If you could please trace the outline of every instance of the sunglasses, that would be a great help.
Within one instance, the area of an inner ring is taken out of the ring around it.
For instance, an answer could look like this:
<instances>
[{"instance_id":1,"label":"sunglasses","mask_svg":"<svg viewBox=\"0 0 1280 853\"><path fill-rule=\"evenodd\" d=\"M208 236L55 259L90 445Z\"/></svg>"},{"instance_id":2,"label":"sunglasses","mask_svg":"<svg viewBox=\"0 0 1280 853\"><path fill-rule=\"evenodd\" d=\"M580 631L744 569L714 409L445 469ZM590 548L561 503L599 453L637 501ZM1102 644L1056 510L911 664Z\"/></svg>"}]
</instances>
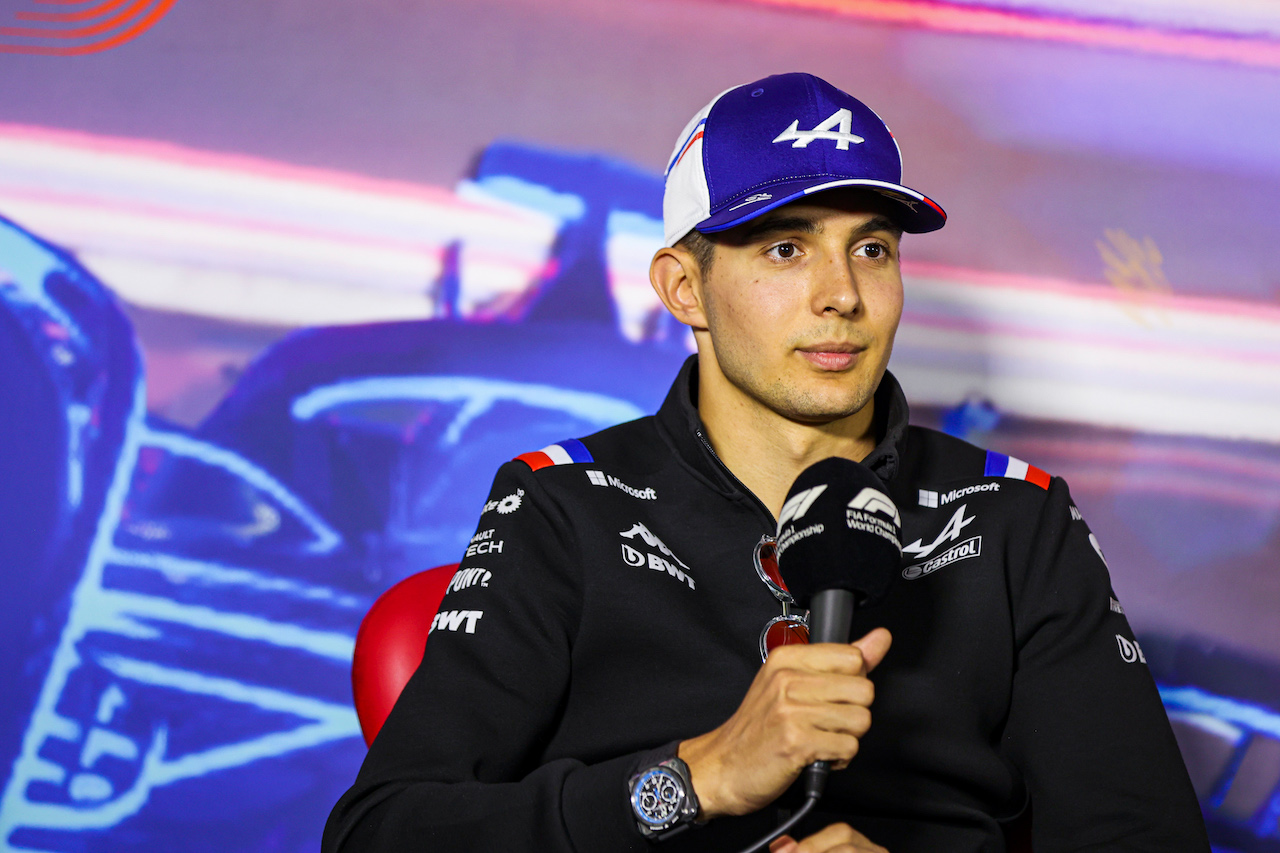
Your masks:
<instances>
[{"instance_id":1,"label":"sunglasses","mask_svg":"<svg viewBox=\"0 0 1280 853\"><path fill-rule=\"evenodd\" d=\"M809 643L808 611L790 612L796 603L781 576L778 566L775 537L765 534L757 544L753 552L753 562L758 575L782 605L782 615L769 620L762 630L759 642L761 657L763 662L772 650L784 645Z\"/></svg>"}]
</instances>

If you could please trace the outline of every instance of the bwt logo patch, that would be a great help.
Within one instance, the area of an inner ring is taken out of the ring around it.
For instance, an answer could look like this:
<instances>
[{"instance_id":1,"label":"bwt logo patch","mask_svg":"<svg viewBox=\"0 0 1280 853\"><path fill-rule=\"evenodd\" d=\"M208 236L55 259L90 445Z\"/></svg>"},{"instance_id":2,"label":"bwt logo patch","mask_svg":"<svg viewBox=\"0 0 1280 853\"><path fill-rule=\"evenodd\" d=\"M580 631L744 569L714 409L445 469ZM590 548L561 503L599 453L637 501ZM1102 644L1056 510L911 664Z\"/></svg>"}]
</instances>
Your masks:
<instances>
[{"instance_id":1,"label":"bwt logo patch","mask_svg":"<svg viewBox=\"0 0 1280 853\"><path fill-rule=\"evenodd\" d=\"M438 630L456 632L465 626L465 632L474 635L476 624L483 615L483 611L475 610L452 610L438 612L433 619L429 634Z\"/></svg>"},{"instance_id":2,"label":"bwt logo patch","mask_svg":"<svg viewBox=\"0 0 1280 853\"><path fill-rule=\"evenodd\" d=\"M626 542L620 543L624 561L627 565L638 568L646 566L653 571L664 572L680 581L686 583L691 590L695 589L695 581L689 574L689 567L677 558L669 548L642 523L636 522L630 530L619 533L623 538L644 544L659 551L661 555L650 552L646 554Z\"/></svg>"},{"instance_id":3,"label":"bwt logo patch","mask_svg":"<svg viewBox=\"0 0 1280 853\"><path fill-rule=\"evenodd\" d=\"M99 0L90 3L80 2L75 5L88 7L67 11L47 11L39 7L48 4L51 0L0 0L0 53L13 53L34 55L71 56L102 52L130 41L152 27L172 8L177 0L135 0L127 3L120 0ZM22 26L3 26L10 21L17 21ZM53 0L65 4L67 0Z\"/></svg>"},{"instance_id":4,"label":"bwt logo patch","mask_svg":"<svg viewBox=\"0 0 1280 853\"><path fill-rule=\"evenodd\" d=\"M810 131L798 130L798 119L792 122L790 126L774 139L774 143L790 141L793 148L805 148L814 140L828 140L836 142L836 148L840 150L848 150L850 143L861 144L866 139L851 133L852 114L849 109L843 108L838 110Z\"/></svg>"},{"instance_id":5,"label":"bwt logo patch","mask_svg":"<svg viewBox=\"0 0 1280 853\"><path fill-rule=\"evenodd\" d=\"M1136 641L1132 641L1117 633L1115 636L1122 660L1126 663L1139 663L1146 664L1145 655Z\"/></svg>"}]
</instances>

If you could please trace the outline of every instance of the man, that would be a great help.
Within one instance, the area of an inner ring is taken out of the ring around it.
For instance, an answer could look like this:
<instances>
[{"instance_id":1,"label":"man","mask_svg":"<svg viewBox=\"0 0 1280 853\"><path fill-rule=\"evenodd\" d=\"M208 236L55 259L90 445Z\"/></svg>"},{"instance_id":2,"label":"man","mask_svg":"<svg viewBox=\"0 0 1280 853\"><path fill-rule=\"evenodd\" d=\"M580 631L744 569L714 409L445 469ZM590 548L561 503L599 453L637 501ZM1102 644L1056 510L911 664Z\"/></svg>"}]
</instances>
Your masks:
<instances>
[{"instance_id":1,"label":"man","mask_svg":"<svg viewBox=\"0 0 1280 853\"><path fill-rule=\"evenodd\" d=\"M1062 482L1024 463L908 424L905 398L886 368L902 307L900 234L940 229L946 214L928 198L902 185L898 148L883 123L862 103L812 76L788 73L726 91L697 115L679 138L668 172L664 205L666 244L651 262L652 285L675 317L692 328L698 346L657 415L521 456L501 468L459 578L443 603L422 662L326 828L325 850L727 851L745 848L800 804L791 786L807 763L829 759L835 767L817 811L773 848L792 852L1005 850L1002 822L1030 817L1035 850L1209 850L1197 806L1151 677L1126 649L1137 649L1096 546ZM877 475L902 513L902 578L879 607L855 614L854 643L769 646L787 598L768 572L769 543L789 488L801 470L831 455L859 461Z\"/></svg>"}]
</instances>

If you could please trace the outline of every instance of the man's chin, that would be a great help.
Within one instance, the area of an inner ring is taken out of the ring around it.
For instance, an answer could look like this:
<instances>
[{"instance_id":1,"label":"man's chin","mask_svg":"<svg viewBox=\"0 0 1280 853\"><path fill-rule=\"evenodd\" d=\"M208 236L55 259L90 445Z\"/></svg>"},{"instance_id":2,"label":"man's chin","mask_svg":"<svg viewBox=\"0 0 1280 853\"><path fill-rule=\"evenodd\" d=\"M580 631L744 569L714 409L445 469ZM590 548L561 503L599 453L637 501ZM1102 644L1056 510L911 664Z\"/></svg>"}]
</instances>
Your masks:
<instances>
[{"instance_id":1,"label":"man's chin","mask_svg":"<svg viewBox=\"0 0 1280 853\"><path fill-rule=\"evenodd\" d=\"M785 417L797 423L813 426L824 426L836 423L857 415L870 403L872 395L868 395L851 400L836 401L832 400L803 400L793 401L779 412Z\"/></svg>"}]
</instances>

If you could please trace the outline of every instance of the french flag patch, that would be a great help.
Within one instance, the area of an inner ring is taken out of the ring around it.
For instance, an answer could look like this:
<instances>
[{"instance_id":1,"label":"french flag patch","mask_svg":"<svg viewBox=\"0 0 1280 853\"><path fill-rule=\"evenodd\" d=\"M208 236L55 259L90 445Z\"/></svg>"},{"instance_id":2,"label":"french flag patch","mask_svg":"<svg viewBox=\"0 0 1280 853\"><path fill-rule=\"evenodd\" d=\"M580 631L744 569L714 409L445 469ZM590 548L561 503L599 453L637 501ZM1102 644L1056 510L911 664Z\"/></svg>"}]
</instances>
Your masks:
<instances>
[{"instance_id":1,"label":"french flag patch","mask_svg":"<svg viewBox=\"0 0 1280 853\"><path fill-rule=\"evenodd\" d=\"M1022 460L992 451L988 451L985 464L984 476L993 477L1004 477L1025 480L1047 490L1050 482L1050 475L1042 469L1033 466Z\"/></svg>"},{"instance_id":2,"label":"french flag patch","mask_svg":"<svg viewBox=\"0 0 1280 853\"><path fill-rule=\"evenodd\" d=\"M575 439L568 439L536 451L525 453L514 458L525 463L534 471L546 467L556 465L593 462L593 457L582 443Z\"/></svg>"}]
</instances>

